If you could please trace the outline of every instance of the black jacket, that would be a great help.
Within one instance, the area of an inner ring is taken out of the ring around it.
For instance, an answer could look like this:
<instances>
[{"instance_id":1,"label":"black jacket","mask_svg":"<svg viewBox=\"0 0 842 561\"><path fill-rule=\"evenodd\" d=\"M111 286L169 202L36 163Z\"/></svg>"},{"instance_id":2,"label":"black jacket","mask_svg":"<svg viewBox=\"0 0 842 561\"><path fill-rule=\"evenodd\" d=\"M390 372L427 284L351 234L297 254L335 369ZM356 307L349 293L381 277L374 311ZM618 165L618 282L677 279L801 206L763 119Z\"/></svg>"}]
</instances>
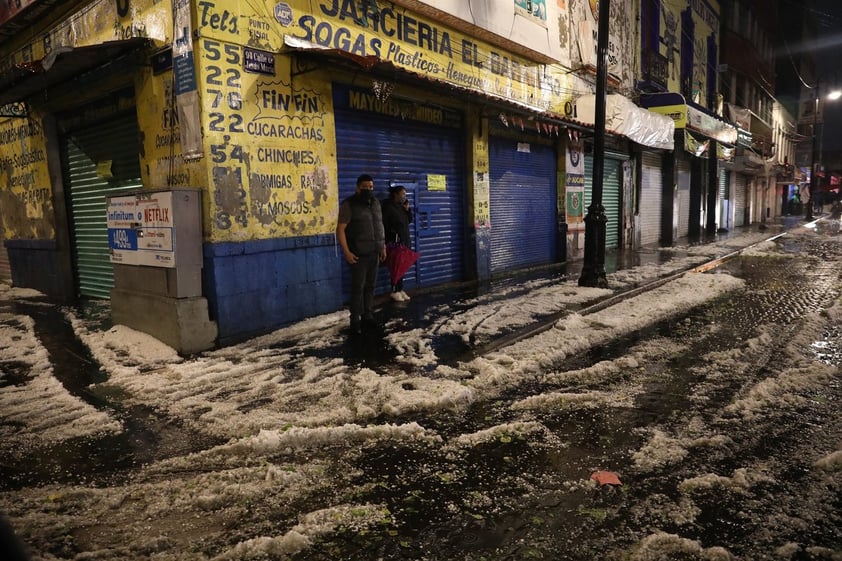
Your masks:
<instances>
[{"instance_id":1,"label":"black jacket","mask_svg":"<svg viewBox=\"0 0 842 561\"><path fill-rule=\"evenodd\" d=\"M390 198L382 200L382 216L385 233L385 239L387 243L400 243L409 247L410 245L410 236L409 225L412 220L412 211L404 209L402 205Z\"/></svg>"},{"instance_id":2,"label":"black jacket","mask_svg":"<svg viewBox=\"0 0 842 561\"><path fill-rule=\"evenodd\" d=\"M338 222L347 224L346 233L346 238L350 251L358 255L367 255L379 253L384 246L384 237L383 220L381 216L381 206L375 198L365 201L355 194L345 199L340 205Z\"/></svg>"}]
</instances>

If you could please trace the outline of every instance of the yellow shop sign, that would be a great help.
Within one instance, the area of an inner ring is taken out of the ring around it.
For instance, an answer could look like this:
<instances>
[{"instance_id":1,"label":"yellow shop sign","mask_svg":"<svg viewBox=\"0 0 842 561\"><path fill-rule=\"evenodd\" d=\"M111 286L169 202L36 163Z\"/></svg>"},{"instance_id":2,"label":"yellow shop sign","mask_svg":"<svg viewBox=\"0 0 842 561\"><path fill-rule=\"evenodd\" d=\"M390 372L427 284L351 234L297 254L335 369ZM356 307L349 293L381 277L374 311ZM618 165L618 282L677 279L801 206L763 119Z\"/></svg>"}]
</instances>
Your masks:
<instances>
[{"instance_id":1,"label":"yellow shop sign","mask_svg":"<svg viewBox=\"0 0 842 561\"><path fill-rule=\"evenodd\" d=\"M557 80L541 72L541 65L497 48L392 4L373 4L365 12L355 0L343 0L270 2L260 11L256 6L230 0L199 0L198 5L198 26L201 36L239 43L270 52L279 52L290 44L299 48L336 49L364 57L375 57L408 71L457 86L515 101L537 110L550 109L553 93L559 95L561 88Z\"/></svg>"}]
</instances>

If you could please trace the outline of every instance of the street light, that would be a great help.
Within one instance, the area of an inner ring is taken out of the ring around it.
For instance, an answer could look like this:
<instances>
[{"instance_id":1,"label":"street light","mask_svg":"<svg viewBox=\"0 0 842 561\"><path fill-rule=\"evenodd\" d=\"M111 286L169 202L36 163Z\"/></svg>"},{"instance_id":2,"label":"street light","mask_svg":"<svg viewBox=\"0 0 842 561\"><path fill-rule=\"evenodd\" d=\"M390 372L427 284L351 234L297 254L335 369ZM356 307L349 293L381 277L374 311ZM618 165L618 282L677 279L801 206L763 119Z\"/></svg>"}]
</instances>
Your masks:
<instances>
[{"instance_id":1,"label":"street light","mask_svg":"<svg viewBox=\"0 0 842 561\"><path fill-rule=\"evenodd\" d=\"M821 81L817 80L815 88L814 101L815 104L813 113L812 138L811 172L809 190L809 200L805 216L805 221L813 221L813 210L817 193L817 172L816 165L820 144L817 140L816 130L818 122L817 118L819 110ZM842 90L835 90L827 94L826 98L831 101L838 100L842 95ZM819 153L819 161L821 159Z\"/></svg>"}]
</instances>

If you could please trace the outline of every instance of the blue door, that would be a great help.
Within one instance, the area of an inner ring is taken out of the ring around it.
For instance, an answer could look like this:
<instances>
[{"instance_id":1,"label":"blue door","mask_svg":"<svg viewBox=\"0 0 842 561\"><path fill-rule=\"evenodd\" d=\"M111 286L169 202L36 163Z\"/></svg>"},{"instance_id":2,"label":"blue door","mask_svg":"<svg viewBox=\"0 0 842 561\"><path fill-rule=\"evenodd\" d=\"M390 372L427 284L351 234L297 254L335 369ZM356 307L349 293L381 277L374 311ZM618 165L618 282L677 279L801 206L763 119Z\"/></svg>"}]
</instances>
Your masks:
<instances>
[{"instance_id":1,"label":"blue door","mask_svg":"<svg viewBox=\"0 0 842 561\"><path fill-rule=\"evenodd\" d=\"M387 198L390 185L405 185L415 215L412 229L414 248L422 256L404 278L405 288L426 287L464 279L465 213L465 143L461 114L450 110L392 98L384 102L373 102L372 90L360 90L342 85L334 85L334 99L339 189L340 202L354 193L356 178L363 173L374 177L376 198ZM378 282L378 293L388 290L388 276L384 267ZM350 282L348 267L343 267L343 289L346 301Z\"/></svg>"}]
</instances>

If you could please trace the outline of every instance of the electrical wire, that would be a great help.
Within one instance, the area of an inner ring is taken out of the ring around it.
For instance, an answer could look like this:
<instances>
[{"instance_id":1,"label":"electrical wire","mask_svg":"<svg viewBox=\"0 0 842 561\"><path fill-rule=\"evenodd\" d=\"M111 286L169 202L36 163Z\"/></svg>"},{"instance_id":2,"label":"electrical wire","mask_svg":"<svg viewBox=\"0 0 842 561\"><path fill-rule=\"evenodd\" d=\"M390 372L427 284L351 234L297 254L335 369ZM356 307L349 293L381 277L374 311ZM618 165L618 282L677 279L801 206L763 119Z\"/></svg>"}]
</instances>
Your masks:
<instances>
[{"instance_id":1,"label":"electrical wire","mask_svg":"<svg viewBox=\"0 0 842 561\"><path fill-rule=\"evenodd\" d=\"M808 89L812 89L816 88L818 84L812 85L812 86L807 83L802 76L794 60L787 41L784 39L784 43L788 56L788 58L797 77L803 86Z\"/></svg>"}]
</instances>

